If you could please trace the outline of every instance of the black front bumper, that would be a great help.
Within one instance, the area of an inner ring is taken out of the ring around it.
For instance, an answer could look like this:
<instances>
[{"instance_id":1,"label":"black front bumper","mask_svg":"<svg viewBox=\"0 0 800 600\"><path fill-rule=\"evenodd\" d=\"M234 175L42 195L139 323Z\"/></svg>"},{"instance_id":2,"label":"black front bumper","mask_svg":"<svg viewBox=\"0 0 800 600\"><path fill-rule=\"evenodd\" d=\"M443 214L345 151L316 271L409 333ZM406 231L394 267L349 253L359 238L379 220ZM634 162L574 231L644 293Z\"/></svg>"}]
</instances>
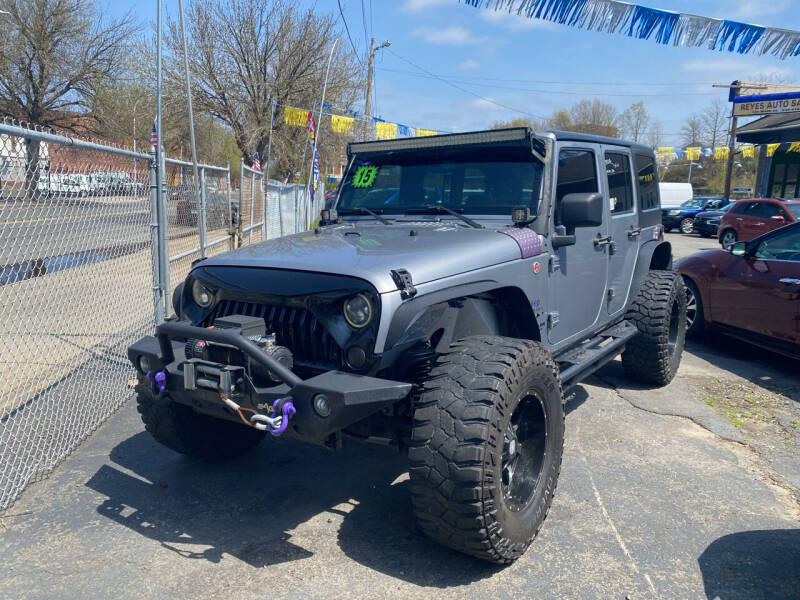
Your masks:
<instances>
[{"instance_id":1,"label":"black front bumper","mask_svg":"<svg viewBox=\"0 0 800 600\"><path fill-rule=\"evenodd\" d=\"M719 223L711 223L707 221L699 220L701 221L695 220L694 223L694 230L698 233L712 236L717 234Z\"/></svg>"},{"instance_id":2,"label":"black front bumper","mask_svg":"<svg viewBox=\"0 0 800 600\"><path fill-rule=\"evenodd\" d=\"M304 439L321 440L331 433L344 428L406 397L411 390L411 384L337 371L329 371L303 380L237 331L197 327L186 321L168 321L156 326L156 336L145 336L128 348L128 356L142 378L152 378L155 373L164 372L163 391L155 385L154 392L166 394L174 401L189 405L198 411L237 421L241 418L222 402L220 392L241 406L268 416L275 400L291 400L296 410L287 432ZM235 347L252 360L267 368L281 383L267 387L256 385L245 367L185 358L184 350L186 339L203 340ZM314 407L314 400L319 395L326 396L329 413L323 416ZM141 367L145 356L150 376Z\"/></svg>"},{"instance_id":3,"label":"black front bumper","mask_svg":"<svg viewBox=\"0 0 800 600\"><path fill-rule=\"evenodd\" d=\"M678 216L674 216L662 214L662 223L666 229L674 229L679 227L680 221L685 217Z\"/></svg>"}]
</instances>

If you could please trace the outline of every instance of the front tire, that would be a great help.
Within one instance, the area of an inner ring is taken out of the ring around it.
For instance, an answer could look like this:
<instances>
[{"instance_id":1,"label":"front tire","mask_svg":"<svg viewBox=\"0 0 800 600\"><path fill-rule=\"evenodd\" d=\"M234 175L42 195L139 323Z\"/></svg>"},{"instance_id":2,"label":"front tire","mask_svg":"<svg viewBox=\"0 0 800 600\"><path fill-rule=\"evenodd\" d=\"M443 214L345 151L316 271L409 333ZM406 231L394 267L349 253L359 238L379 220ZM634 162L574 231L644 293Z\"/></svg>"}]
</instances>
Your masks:
<instances>
[{"instance_id":1,"label":"front tire","mask_svg":"<svg viewBox=\"0 0 800 600\"><path fill-rule=\"evenodd\" d=\"M681 220L679 226L681 233L686 234L691 234L694 228L693 225L693 219L686 217Z\"/></svg>"},{"instance_id":2,"label":"front tire","mask_svg":"<svg viewBox=\"0 0 800 600\"><path fill-rule=\"evenodd\" d=\"M732 229L726 229L720 237L720 242L724 250L728 250L735 244L738 238L736 231Z\"/></svg>"},{"instance_id":3,"label":"front tire","mask_svg":"<svg viewBox=\"0 0 800 600\"><path fill-rule=\"evenodd\" d=\"M490 336L473 336L453 344L448 353L441 356L426 382L414 414L412 437L409 451L410 481L414 511L424 532L438 542L456 550L494 563L510 563L520 557L535 538L549 510L560 470L564 439L564 410L558 367L544 345L529 341Z\"/></svg>"},{"instance_id":4,"label":"front tire","mask_svg":"<svg viewBox=\"0 0 800 600\"><path fill-rule=\"evenodd\" d=\"M257 445L264 437L266 432L250 427L196 412L187 406L174 402L166 395L155 396L151 392L146 381L137 384L137 408L146 429L158 442L177 452L208 461L223 461L237 457Z\"/></svg>"},{"instance_id":5,"label":"front tire","mask_svg":"<svg viewBox=\"0 0 800 600\"><path fill-rule=\"evenodd\" d=\"M686 327L686 293L682 278L679 274L671 271L654 271L648 273L635 299L626 313L626 319L637 327L638 332L627 344L621 358L623 367L627 375L634 379L662 386L668 384L674 377L678 368L685 341Z\"/></svg>"},{"instance_id":6,"label":"front tire","mask_svg":"<svg viewBox=\"0 0 800 600\"><path fill-rule=\"evenodd\" d=\"M684 278L684 282L686 293L686 323L687 321L686 334L686 338L697 338L701 336L705 328L702 299L699 290L694 282L688 278Z\"/></svg>"}]
</instances>

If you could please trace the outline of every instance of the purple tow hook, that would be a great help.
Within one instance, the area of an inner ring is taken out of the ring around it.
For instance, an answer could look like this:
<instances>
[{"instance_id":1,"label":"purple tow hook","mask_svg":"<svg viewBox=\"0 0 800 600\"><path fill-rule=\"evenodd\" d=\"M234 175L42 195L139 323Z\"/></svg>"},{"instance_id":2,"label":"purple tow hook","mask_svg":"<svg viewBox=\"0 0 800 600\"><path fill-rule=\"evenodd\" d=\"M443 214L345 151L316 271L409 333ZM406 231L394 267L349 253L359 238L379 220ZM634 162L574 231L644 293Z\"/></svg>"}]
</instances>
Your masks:
<instances>
[{"instance_id":1,"label":"purple tow hook","mask_svg":"<svg viewBox=\"0 0 800 600\"><path fill-rule=\"evenodd\" d=\"M283 404L282 409L282 417L280 426L277 428L269 430L272 435L279 436L287 429L289 422L289 418L295 414L296 414L296 410L292 402L290 401ZM276 412L281 399L276 399L273 404L273 411Z\"/></svg>"},{"instance_id":2,"label":"purple tow hook","mask_svg":"<svg viewBox=\"0 0 800 600\"><path fill-rule=\"evenodd\" d=\"M154 378L152 370L146 373L146 377L150 382L150 386L153 393L157 392L156 391L156 385L161 393L166 392L166 385L165 387L166 375L164 371L156 372Z\"/></svg>"}]
</instances>

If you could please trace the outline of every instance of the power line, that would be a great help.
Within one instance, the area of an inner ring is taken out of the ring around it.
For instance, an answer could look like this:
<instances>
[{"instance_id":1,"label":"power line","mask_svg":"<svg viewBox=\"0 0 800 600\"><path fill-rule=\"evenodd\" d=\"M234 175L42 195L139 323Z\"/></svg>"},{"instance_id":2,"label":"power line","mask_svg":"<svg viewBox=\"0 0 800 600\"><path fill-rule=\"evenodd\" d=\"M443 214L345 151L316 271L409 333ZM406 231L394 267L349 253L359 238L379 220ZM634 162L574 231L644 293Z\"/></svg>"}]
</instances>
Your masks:
<instances>
[{"instance_id":1,"label":"power line","mask_svg":"<svg viewBox=\"0 0 800 600\"><path fill-rule=\"evenodd\" d=\"M679 85L691 86L706 85L712 86L712 82L706 81L685 82L682 84L677 84L674 82L642 82L638 81L624 82L592 81L579 81L545 80L515 79L476 76L456 75L448 75L447 78L455 80L471 80L494 81L516 83L549 84L572 85L588 85L623 86L625 87L636 86L675 87ZM411 71L400 69L384 69L399 73L415 74L415 71Z\"/></svg>"},{"instance_id":2,"label":"power line","mask_svg":"<svg viewBox=\"0 0 800 600\"><path fill-rule=\"evenodd\" d=\"M347 22L344 16L341 4L341 0L337 0L337 2L341 18L346 30L347 35L350 42L356 58L363 68L364 65L361 59L351 36Z\"/></svg>"},{"instance_id":3,"label":"power line","mask_svg":"<svg viewBox=\"0 0 800 600\"><path fill-rule=\"evenodd\" d=\"M555 94L585 96L592 92L586 91L551 90L535 89L513 86L506 86L489 83L459 81L460 84L465 85L517 91L521 91L544 94ZM717 95L716 92L711 91L709 92L664 93L651 94L603 92L599 95L617 97L674 97L697 96L706 96ZM426 78L433 78L441 80L453 81L452 77L443 77L431 74L427 75L406 71L400 71L381 67L382 70L406 73L411 76Z\"/></svg>"},{"instance_id":4,"label":"power line","mask_svg":"<svg viewBox=\"0 0 800 600\"><path fill-rule=\"evenodd\" d=\"M508 110L531 117L542 120L548 119L542 116L527 112L495 101L480 95L470 90L464 88L446 79L436 75L400 55L388 48L386 50L401 60L423 72L431 77L440 81L451 87L489 103Z\"/></svg>"}]
</instances>

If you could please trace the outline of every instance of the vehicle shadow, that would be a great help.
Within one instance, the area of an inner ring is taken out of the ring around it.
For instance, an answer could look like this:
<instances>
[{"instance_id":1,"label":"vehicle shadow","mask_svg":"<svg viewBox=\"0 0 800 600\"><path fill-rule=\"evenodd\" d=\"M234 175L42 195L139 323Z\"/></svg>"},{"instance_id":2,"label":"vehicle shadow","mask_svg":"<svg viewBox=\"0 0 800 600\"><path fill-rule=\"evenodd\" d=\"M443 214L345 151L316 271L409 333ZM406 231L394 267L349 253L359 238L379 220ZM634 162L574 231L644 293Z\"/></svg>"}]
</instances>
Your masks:
<instances>
[{"instance_id":1,"label":"vehicle shadow","mask_svg":"<svg viewBox=\"0 0 800 600\"><path fill-rule=\"evenodd\" d=\"M412 516L405 456L384 447L352 442L337 452L287 439L268 439L256 449L232 463L204 463L173 453L158 444L144 431L120 443L110 453L111 464L103 465L85 484L91 489L107 497L96 509L102 515L154 541L185 558L219 562L225 553L258 568L312 557L306 531L304 547L292 542L291 530L312 520L311 535L329 539L326 530L338 530L337 544L348 557L368 567L415 584L439 587L466 585L495 573L499 568L439 546L422 534Z\"/></svg>"},{"instance_id":2,"label":"vehicle shadow","mask_svg":"<svg viewBox=\"0 0 800 600\"><path fill-rule=\"evenodd\" d=\"M705 592L709 599L729 600L738 599L756 600L761 599L796 599L800 594L800 529L758 530L741 532L721 537L708 546L697 560L702 574Z\"/></svg>"},{"instance_id":3,"label":"vehicle shadow","mask_svg":"<svg viewBox=\"0 0 800 600\"><path fill-rule=\"evenodd\" d=\"M709 332L700 340L687 340L685 351L722 369L746 379L755 384L772 391L780 391L800 403L800 380L796 377L800 369L800 361L786 357L714 332Z\"/></svg>"}]
</instances>

